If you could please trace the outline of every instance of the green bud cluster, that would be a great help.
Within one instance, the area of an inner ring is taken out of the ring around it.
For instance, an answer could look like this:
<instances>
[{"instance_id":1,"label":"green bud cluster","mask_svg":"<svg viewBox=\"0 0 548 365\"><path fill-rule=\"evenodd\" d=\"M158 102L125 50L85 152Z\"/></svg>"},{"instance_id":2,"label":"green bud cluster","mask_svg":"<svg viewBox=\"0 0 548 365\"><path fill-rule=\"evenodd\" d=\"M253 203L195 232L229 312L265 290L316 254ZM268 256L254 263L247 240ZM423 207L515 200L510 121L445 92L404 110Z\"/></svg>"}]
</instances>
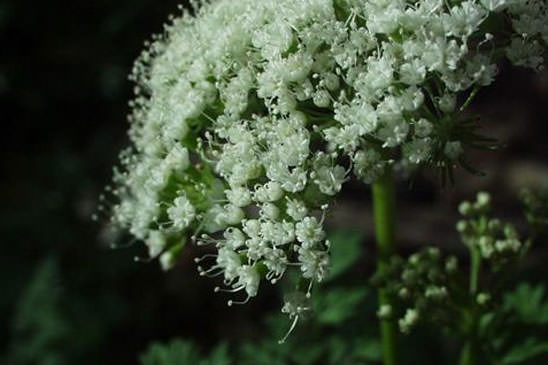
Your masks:
<instances>
[{"instance_id":1,"label":"green bud cluster","mask_svg":"<svg viewBox=\"0 0 548 365\"><path fill-rule=\"evenodd\" d=\"M514 224L492 217L491 194L484 192L478 193L474 201L464 201L459 205L458 210L462 217L456 224L456 229L459 233L463 244L469 249L472 259L470 277L459 269L459 261L456 256L445 257L437 247L429 247L411 255L407 259L397 256L393 257L387 266L378 271L372 280L373 284L382 288L391 296L393 305L380 307L377 314L380 319L397 321L401 332L408 333L420 322L431 322L464 334L470 332L470 318L479 318L480 314L490 312L500 301L501 293L496 290L501 288L512 263L516 263L528 251L535 234L539 232L539 228L548 226L548 190L544 192L534 192L526 189L520 195L525 207L525 215L532 228L532 236L522 240ZM490 282L489 287L482 284Z\"/></svg>"},{"instance_id":2,"label":"green bud cluster","mask_svg":"<svg viewBox=\"0 0 548 365\"><path fill-rule=\"evenodd\" d=\"M497 266L504 264L520 255L525 245L520 238L516 228L511 223L503 222L499 219L490 217L491 205L491 195L485 192L479 192L474 202L465 201L460 204L458 209L463 218L458 221L456 227L461 236L463 243L468 246L471 250L476 250L480 252L482 258Z\"/></svg>"},{"instance_id":3,"label":"green bud cluster","mask_svg":"<svg viewBox=\"0 0 548 365\"><path fill-rule=\"evenodd\" d=\"M381 307L377 313L379 318L397 320L401 332L408 333L422 318L443 321L449 320L444 309L451 300L450 296L455 282L458 265L458 261L455 256L443 257L439 249L435 247L428 247L404 259L400 257L394 257L385 269L377 273L373 279L374 284L382 286L394 299L395 307L387 308Z\"/></svg>"}]
</instances>

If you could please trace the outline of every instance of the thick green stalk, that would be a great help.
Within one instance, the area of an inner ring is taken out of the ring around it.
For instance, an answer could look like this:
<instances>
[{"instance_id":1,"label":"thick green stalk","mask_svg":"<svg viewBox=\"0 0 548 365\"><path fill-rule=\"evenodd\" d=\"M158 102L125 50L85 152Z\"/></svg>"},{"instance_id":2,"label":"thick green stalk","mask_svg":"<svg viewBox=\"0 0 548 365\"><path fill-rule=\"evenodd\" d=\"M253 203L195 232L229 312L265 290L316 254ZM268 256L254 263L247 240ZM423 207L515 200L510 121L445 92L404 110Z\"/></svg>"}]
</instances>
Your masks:
<instances>
[{"instance_id":1,"label":"thick green stalk","mask_svg":"<svg viewBox=\"0 0 548 365\"><path fill-rule=\"evenodd\" d=\"M378 253L378 269L382 271L395 251L395 235L396 231L395 216L395 191L393 177L391 171L387 171L383 177L373 184L372 191L375 229ZM396 323L392 320L383 319L381 322L381 336L383 361L384 365L394 365L398 364L398 329ZM393 307L389 297L385 291L381 289L379 292L379 306L388 305Z\"/></svg>"}]
</instances>

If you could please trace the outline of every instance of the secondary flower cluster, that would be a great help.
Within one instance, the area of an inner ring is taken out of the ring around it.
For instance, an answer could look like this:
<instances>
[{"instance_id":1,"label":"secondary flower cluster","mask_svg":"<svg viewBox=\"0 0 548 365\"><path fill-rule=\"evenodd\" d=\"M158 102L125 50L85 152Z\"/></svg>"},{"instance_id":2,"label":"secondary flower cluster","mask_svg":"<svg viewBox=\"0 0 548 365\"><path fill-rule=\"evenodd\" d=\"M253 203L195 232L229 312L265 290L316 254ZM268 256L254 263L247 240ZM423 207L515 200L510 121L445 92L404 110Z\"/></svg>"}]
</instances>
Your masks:
<instances>
[{"instance_id":1,"label":"secondary flower cluster","mask_svg":"<svg viewBox=\"0 0 548 365\"><path fill-rule=\"evenodd\" d=\"M256 296L262 279L277 282L291 266L299 269L310 285L326 278L329 265L329 248L322 222L329 203L352 174L369 184L390 168L430 164L440 167L454 166L462 157L464 145L476 143L475 134L458 117L478 88L491 84L497 73L496 62L505 57L516 65L540 69L548 36L547 8L543 1L507 0L276 0L202 1L194 8L196 14L173 17L164 34L153 39L135 65L132 78L136 83L129 134L133 145L121 154L121 167L115 173L113 192L119 201L113 210L112 221L146 244L151 257L158 257L166 270L173 265L187 238L214 247L215 253L198 259L203 275L221 275L228 291L244 291L247 299ZM459 102L459 93L471 95L466 102Z\"/></svg>"},{"instance_id":2,"label":"secondary flower cluster","mask_svg":"<svg viewBox=\"0 0 548 365\"><path fill-rule=\"evenodd\" d=\"M475 203L464 201L459 206L459 212L466 218L461 220L457 224L457 229L461 235L462 241L472 250L477 250L484 260L488 260L498 265L502 264L509 259L513 259L520 254L522 250L527 248L520 239L516 229L512 224L503 222L496 218L490 218L488 215L490 211L490 195L484 192L478 193Z\"/></svg>"},{"instance_id":3,"label":"secondary flower cluster","mask_svg":"<svg viewBox=\"0 0 548 365\"><path fill-rule=\"evenodd\" d=\"M376 273L372 280L375 285L383 287L393 299L394 305L382 305L377 312L379 318L387 320L396 320L402 333L409 333L415 325L424 320L440 323L446 323L455 320L453 313L449 313L447 303L454 301L455 293L459 292L457 285L458 259L454 256L444 258L437 247L428 247L412 255L407 260L395 255L385 270Z\"/></svg>"},{"instance_id":4,"label":"secondary flower cluster","mask_svg":"<svg viewBox=\"0 0 548 365\"><path fill-rule=\"evenodd\" d=\"M459 206L459 211L463 218L457 222L456 229L460 233L462 243L469 249L471 256L471 265L476 274L471 274L467 281L463 281L457 258L453 256L444 258L439 249L434 247L428 247L404 259L394 255L386 268L377 272L372 280L373 284L383 288L393 299L393 306L384 305L379 308L378 315L381 319L396 320L402 333L409 333L417 323L428 321L458 328L463 325L463 308L474 308L480 310L488 309L493 298L497 299L500 294L498 290L506 277L499 274L506 272L511 265L515 265L527 252L532 244L536 230L535 224L542 215L537 214L547 209L547 200L542 201L539 197L547 193L527 191L522 194L531 232L525 240L520 237L514 225L491 217L491 198L489 193L483 192L478 193L474 202L464 201ZM535 212L531 213L529 203L535 201Z\"/></svg>"}]
</instances>

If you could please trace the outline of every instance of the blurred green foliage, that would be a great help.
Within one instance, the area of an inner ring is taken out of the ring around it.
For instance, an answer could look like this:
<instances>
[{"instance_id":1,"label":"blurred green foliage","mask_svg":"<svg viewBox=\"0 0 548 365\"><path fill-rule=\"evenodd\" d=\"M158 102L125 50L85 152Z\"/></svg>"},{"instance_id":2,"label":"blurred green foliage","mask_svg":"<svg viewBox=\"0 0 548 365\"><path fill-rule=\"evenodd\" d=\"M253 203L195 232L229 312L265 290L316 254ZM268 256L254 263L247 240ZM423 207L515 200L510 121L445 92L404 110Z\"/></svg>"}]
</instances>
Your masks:
<instances>
[{"instance_id":1,"label":"blurred green foliage","mask_svg":"<svg viewBox=\"0 0 548 365\"><path fill-rule=\"evenodd\" d=\"M141 358L141 365L226 364L261 365L271 365L356 364L369 364L380 361L380 345L377 335L377 328L374 316L376 298L372 289L366 288L360 280L351 281L352 271L360 257L363 245L363 236L355 232L335 231L329 236L333 258L333 269L329 277L328 283L315 290L312 296L313 313L299 322L298 327L284 344L277 343L289 328L289 319L280 313L271 313L264 318L265 328L261 331L263 335L231 343L229 352L225 344L215 347L209 355L203 355L195 343L176 339L164 344L153 344ZM288 281L286 290L295 284Z\"/></svg>"},{"instance_id":2,"label":"blurred green foliage","mask_svg":"<svg viewBox=\"0 0 548 365\"><path fill-rule=\"evenodd\" d=\"M17 311L14 319L12 343L6 362L12 364L34 364L47 365L66 364L66 359L63 350L63 343L68 337L70 328L64 316L59 307L60 303L60 289L58 285L59 268L54 258L47 258L39 266L17 304Z\"/></svg>"},{"instance_id":3,"label":"blurred green foliage","mask_svg":"<svg viewBox=\"0 0 548 365\"><path fill-rule=\"evenodd\" d=\"M528 283L520 283L514 290L506 293L500 312L491 314L497 318L493 318L492 339L492 345L495 351L499 352L500 364L540 364L548 362L548 306L548 299L545 295L546 288L544 284L532 285Z\"/></svg>"},{"instance_id":4,"label":"blurred green foliage","mask_svg":"<svg viewBox=\"0 0 548 365\"><path fill-rule=\"evenodd\" d=\"M210 365L230 365L232 362L228 353L228 347L225 345L220 345L214 348L209 355L202 355L195 345L190 342L183 341L183 340L176 339L164 345L155 343L150 346L146 353L139 358L142 365L164 365L168 364L172 365L183 364Z\"/></svg>"},{"instance_id":5,"label":"blurred green foliage","mask_svg":"<svg viewBox=\"0 0 548 365\"><path fill-rule=\"evenodd\" d=\"M533 286L528 283L520 283L515 290L506 294L504 298L504 309L509 312L515 313L518 319L527 324L546 325L548 324L548 297L546 297L546 293L545 286L540 284Z\"/></svg>"}]
</instances>

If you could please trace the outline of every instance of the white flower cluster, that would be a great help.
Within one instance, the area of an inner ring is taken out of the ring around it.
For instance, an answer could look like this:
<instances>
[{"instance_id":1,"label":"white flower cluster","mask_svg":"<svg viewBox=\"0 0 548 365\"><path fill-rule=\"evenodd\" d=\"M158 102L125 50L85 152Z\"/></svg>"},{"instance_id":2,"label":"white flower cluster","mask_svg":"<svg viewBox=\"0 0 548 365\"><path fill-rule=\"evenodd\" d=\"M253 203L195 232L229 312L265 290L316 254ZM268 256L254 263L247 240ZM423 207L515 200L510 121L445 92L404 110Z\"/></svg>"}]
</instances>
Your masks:
<instances>
[{"instance_id":1,"label":"white flower cluster","mask_svg":"<svg viewBox=\"0 0 548 365\"><path fill-rule=\"evenodd\" d=\"M158 257L165 268L172 266L187 237L215 247L216 254L199 259L203 275L221 275L228 290L246 292L246 300L257 295L261 279L277 282L290 266L297 268L310 283L323 281L329 268L329 247L322 225L326 207L352 173L369 184L395 165L454 164L461 156L466 135L459 126L459 93L490 84L497 73L496 61L505 56L514 64L539 69L548 37L547 7L542 0L276 0L200 1L193 16L186 12L166 26L165 35L153 39L136 63L132 78L137 84L132 105L130 137L134 145L121 155L122 167L114 176L119 204L114 207L113 221L147 244L151 257Z\"/></svg>"}]
</instances>

